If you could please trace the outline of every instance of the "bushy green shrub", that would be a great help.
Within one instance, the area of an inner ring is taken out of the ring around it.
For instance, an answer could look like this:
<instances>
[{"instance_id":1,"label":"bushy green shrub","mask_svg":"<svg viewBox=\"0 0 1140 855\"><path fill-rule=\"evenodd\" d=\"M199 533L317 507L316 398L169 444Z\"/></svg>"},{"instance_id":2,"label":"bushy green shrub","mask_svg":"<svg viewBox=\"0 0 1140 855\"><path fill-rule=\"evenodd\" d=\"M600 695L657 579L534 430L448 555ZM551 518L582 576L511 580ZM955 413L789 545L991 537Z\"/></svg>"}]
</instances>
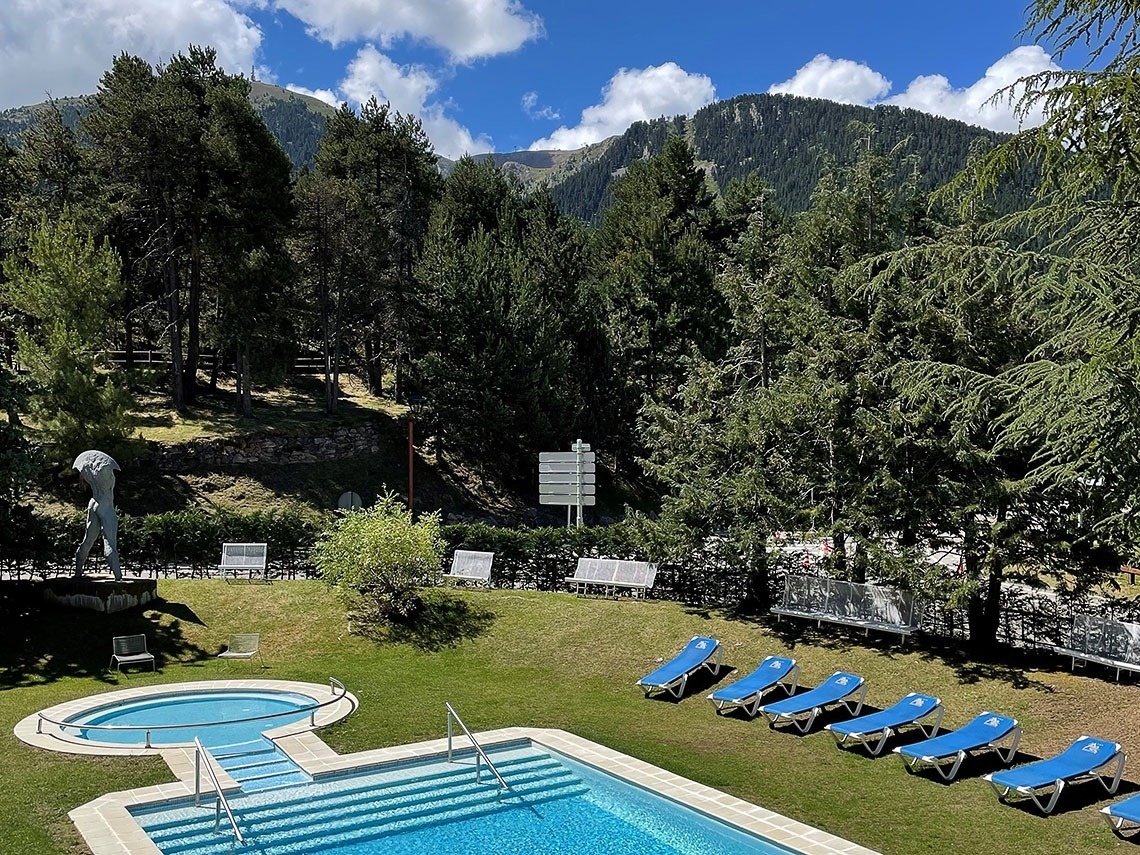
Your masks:
<instances>
[{"instance_id":1,"label":"bushy green shrub","mask_svg":"<svg viewBox=\"0 0 1140 855\"><path fill-rule=\"evenodd\" d=\"M422 604L420 589L436 580L440 570L444 547L438 515L426 515L414 523L410 514L395 496L381 497L371 509L346 512L320 535L312 556L313 562L327 583L346 593L363 596L372 610L381 618L407 618L413 616Z\"/></svg>"}]
</instances>

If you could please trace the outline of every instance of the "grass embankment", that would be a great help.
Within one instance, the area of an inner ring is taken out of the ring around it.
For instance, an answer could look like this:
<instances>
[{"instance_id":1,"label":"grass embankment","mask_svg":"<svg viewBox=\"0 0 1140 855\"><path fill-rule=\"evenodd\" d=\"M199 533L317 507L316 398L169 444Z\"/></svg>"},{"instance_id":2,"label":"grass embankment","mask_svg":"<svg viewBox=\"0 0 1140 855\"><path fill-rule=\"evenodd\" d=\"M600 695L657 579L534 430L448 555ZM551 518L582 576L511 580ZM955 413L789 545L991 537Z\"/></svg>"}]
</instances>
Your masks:
<instances>
[{"instance_id":1,"label":"grass embankment","mask_svg":"<svg viewBox=\"0 0 1140 855\"><path fill-rule=\"evenodd\" d=\"M907 774L898 758L838 750L830 736L817 730L806 737L771 731L764 722L716 716L704 696L711 681L701 680L681 703L644 699L633 683L695 634L715 635L725 646L727 665L749 670L766 654L788 651L802 663L802 683L812 685L839 668L860 673L869 680L868 704L884 706L911 689L939 695L947 708L946 727L961 725L985 708L1019 717L1026 730L1019 761L1053 753L1084 732L1112 739L1140 752L1136 688L1061 670L1035 671L921 651L871 647L830 636L779 635L759 625L691 611L676 603L582 600L566 595L499 590L439 593L432 620L417 635L375 642L347 633L344 610L325 587L315 581L246 586L210 581L161 581L162 608L124 616L51 611L6 626L0 653L0 717L4 770L0 778L0 850L8 855L85 851L66 812L103 793L171 779L158 758L92 760L32 749L15 740L11 729L23 716L65 699L120 687L245 674L210 660L231 632L260 630L269 665L259 676L324 682L335 675L360 697L363 706L350 720L322 734L341 753L442 736L445 730L444 701L451 701L475 730L515 725L563 728L891 855L978 853L1037 855L1136 850L1111 836L1094 809L1110 801L1096 783L1067 790L1052 818L1000 804L979 776L994 767L991 758L967 765L954 785ZM147 631L162 671L119 675L105 671L112 634ZM1126 782L1121 794L1138 789Z\"/></svg>"}]
</instances>

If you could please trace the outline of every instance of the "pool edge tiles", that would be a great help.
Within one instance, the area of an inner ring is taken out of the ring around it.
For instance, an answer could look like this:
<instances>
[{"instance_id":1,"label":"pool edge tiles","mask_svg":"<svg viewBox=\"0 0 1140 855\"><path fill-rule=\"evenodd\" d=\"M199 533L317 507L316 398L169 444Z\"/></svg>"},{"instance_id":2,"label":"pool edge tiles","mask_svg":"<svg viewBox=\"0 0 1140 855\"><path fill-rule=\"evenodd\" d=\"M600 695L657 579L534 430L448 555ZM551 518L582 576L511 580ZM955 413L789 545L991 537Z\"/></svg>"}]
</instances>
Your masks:
<instances>
[{"instance_id":1,"label":"pool edge tiles","mask_svg":"<svg viewBox=\"0 0 1140 855\"><path fill-rule=\"evenodd\" d=\"M24 718L13 729L14 735L23 742L36 747L59 752L92 756L120 756L165 755L170 751L178 752L179 744L170 744L149 748L88 740L48 723L40 724L41 714L57 721L67 721L115 703L123 703L166 695L234 691L255 691L304 695L320 702L332 697L329 685L282 680L258 679L219 679L135 687L93 694L52 706ZM309 725L306 720L266 730L266 735L273 740L297 732L323 728L348 716L360 704L352 692L346 692L341 701L317 710L315 725Z\"/></svg>"},{"instance_id":2,"label":"pool edge tiles","mask_svg":"<svg viewBox=\"0 0 1140 855\"><path fill-rule=\"evenodd\" d=\"M878 855L873 850L742 800L562 730L531 728L507 728L477 734L480 743L489 749L512 743L528 742L537 747L563 755L750 834L757 835L801 855ZM127 809L154 807L193 796L193 766L191 757L188 782L108 794L69 813L94 855L128 855L160 852ZM407 761L433 760L447 755L447 738L364 751L348 755L338 755L312 732L278 739L278 745L315 780ZM464 738L457 738L458 745L468 751L470 743Z\"/></svg>"}]
</instances>

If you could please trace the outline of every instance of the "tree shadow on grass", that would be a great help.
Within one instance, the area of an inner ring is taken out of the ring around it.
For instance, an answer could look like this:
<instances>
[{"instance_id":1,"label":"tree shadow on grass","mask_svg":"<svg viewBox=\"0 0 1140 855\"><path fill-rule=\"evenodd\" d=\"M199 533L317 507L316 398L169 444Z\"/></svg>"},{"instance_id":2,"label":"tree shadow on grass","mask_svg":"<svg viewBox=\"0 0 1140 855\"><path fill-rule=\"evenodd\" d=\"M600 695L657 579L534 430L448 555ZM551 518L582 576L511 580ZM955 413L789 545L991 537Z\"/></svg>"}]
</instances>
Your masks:
<instances>
[{"instance_id":1,"label":"tree shadow on grass","mask_svg":"<svg viewBox=\"0 0 1140 855\"><path fill-rule=\"evenodd\" d=\"M112 650L112 638L119 635L146 634L148 651L154 654L156 670L175 662L200 659L208 653L185 639L182 628L184 621L202 623L186 605L158 600L143 607L111 614L41 604L6 590L0 594L0 689L43 684L70 677L87 677L113 686L119 681L119 672L109 667ZM126 679L133 677L137 668L122 673ZM173 616L174 620L160 621L162 614Z\"/></svg>"},{"instance_id":2,"label":"tree shadow on grass","mask_svg":"<svg viewBox=\"0 0 1140 855\"><path fill-rule=\"evenodd\" d=\"M421 607L411 616L394 620L385 620L374 614L353 613L354 632L377 642L406 643L422 651L433 652L458 646L460 642L477 638L489 630L497 616L494 612L476 606L459 596L443 590L430 590L423 593Z\"/></svg>"},{"instance_id":3,"label":"tree shadow on grass","mask_svg":"<svg viewBox=\"0 0 1140 855\"><path fill-rule=\"evenodd\" d=\"M922 635L911 636L903 641L900 636L882 632L867 634L834 623L817 626L813 623L795 619L777 620L768 615L725 613L727 619L750 623L779 639L789 654L800 643L844 653L856 649L874 650L886 658L894 658L900 654L917 653L926 661L942 663L954 670L960 683L966 685L977 683L984 679L1004 682L1018 689L1028 689L1051 694L1055 688L1045 680L1029 677L1032 672L1048 673L1060 669L1055 656L1034 651L1025 651L1003 645L994 645L983 651L973 650L960 640Z\"/></svg>"}]
</instances>

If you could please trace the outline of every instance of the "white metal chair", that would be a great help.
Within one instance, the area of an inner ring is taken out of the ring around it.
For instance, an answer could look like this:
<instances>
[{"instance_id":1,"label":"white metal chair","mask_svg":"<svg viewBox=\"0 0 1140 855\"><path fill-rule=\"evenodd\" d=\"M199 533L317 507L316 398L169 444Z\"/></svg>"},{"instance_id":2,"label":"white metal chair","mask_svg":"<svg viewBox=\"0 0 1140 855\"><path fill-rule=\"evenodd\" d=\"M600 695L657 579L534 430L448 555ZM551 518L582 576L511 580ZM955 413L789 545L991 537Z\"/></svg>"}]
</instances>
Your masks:
<instances>
[{"instance_id":1,"label":"white metal chair","mask_svg":"<svg viewBox=\"0 0 1140 855\"><path fill-rule=\"evenodd\" d=\"M236 634L232 636L226 649L216 657L220 660L226 661L241 660L248 660L252 671L254 657L261 658L262 668L266 666L260 650L260 633L245 633L243 634Z\"/></svg>"}]
</instances>

